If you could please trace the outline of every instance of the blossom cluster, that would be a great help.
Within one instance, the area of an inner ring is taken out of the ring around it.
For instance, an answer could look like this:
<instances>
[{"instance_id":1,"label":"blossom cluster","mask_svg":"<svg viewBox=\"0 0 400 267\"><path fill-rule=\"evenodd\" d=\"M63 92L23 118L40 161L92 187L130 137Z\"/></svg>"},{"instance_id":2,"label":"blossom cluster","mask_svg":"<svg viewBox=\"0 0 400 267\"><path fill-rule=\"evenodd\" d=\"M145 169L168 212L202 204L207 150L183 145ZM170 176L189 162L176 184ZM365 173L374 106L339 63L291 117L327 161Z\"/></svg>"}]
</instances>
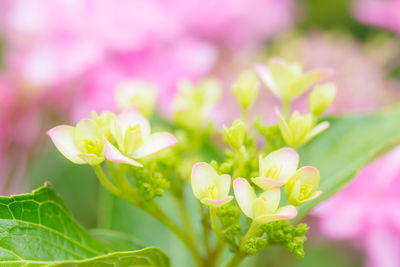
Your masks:
<instances>
[{"instance_id":1,"label":"blossom cluster","mask_svg":"<svg viewBox=\"0 0 400 267\"><path fill-rule=\"evenodd\" d=\"M75 127L67 125L62 125L54 127L47 132L57 148L64 156L74 163L79 164L89 164L95 166L100 164L106 159L112 162L124 163L139 167L144 166L136 160L150 155L175 145L177 141L173 135L167 132L160 132L151 134L151 129L148 120L136 110L131 109L123 112L116 116L113 112L105 111L99 117L94 111L91 119L83 119L78 122Z\"/></svg>"},{"instance_id":2,"label":"blossom cluster","mask_svg":"<svg viewBox=\"0 0 400 267\"><path fill-rule=\"evenodd\" d=\"M320 174L317 168L310 166L299 167L299 155L296 150L329 127L329 122L318 122L321 116L328 108L334 99L336 90L332 83L320 82L331 73L328 69L304 72L300 64L272 58L267 65L258 65L253 69L242 72L232 86L232 91L242 109L242 118L233 122L231 126L223 126L220 132L224 141L229 147L221 158L207 163L201 155L204 145L214 139L217 132L209 117L220 97L222 88L219 81L210 78L194 83L184 80L179 83L178 91L173 100L173 122L164 122L168 131L151 133L150 123L144 115L151 116L154 105L154 92L149 84L136 81L129 82L118 90L119 98L126 109L117 115L109 111L98 114L94 111L91 118L81 119L75 126L61 125L48 130L48 134L59 151L71 161L77 164L89 164L93 167L100 181L109 191L148 212L161 221L165 219L152 199L161 197L167 188L178 201L182 201L185 182L190 182L193 193L202 207L207 205L210 216L206 219L218 237L234 252L243 257L276 244L286 247L300 258L304 255L303 248L307 227L281 223L297 217L297 207L318 198L322 193L319 189ZM282 101L282 112L276 108L277 123L270 126L257 122L253 128L246 114L258 96L262 82ZM303 115L291 108L293 100L306 92L310 87L314 87L309 96L309 113ZM263 148L257 145L253 130L260 132L268 145ZM244 236L240 218L242 213L251 221ZM270 231L287 233L284 239ZM183 238L189 247L193 246L187 239ZM107 173L102 170L107 165ZM156 153L169 148L163 153Z\"/></svg>"}]
</instances>

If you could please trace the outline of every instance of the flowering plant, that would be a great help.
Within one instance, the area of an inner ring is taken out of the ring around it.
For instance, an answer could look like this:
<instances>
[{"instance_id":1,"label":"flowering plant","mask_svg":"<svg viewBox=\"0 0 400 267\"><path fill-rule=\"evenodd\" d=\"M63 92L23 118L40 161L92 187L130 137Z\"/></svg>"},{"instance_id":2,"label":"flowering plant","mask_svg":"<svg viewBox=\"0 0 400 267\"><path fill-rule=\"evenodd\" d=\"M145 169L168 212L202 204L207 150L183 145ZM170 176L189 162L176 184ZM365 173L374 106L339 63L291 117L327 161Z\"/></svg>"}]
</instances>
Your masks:
<instances>
[{"instance_id":1,"label":"flowering plant","mask_svg":"<svg viewBox=\"0 0 400 267\"><path fill-rule=\"evenodd\" d=\"M136 81L132 83L139 93L140 99L126 88L117 91L123 110L118 114L108 111L80 120L75 126L63 125L54 127L47 132L57 149L70 161L77 164L88 164L93 168L100 182L110 193L147 213L163 224L179 238L189 251L196 266L236 266L249 256L273 246L284 247L298 257L304 257L303 245L309 226L297 223L316 204L333 194L352 178L357 171L383 149L393 144L399 133L391 131L372 137L378 139L380 143L370 138L358 138L350 154L347 141L360 133L347 126L358 122L361 130L380 127L390 130L391 121L400 118L398 109L369 117L321 119L322 114L328 109L335 97L335 84L322 82L332 72L328 70L303 71L300 63L292 63L273 58L267 65L259 65L240 74L231 88L242 110L242 116L229 125L219 128L208 119L221 94L221 83L211 78L195 84L188 81L181 82L173 103L173 122L168 122L153 114L155 102L154 90L145 91L150 85ZM55 266L116 264L122 266L170 266L169 259L161 250L153 247L135 251L121 251L95 240L74 221L52 188L48 184L30 194L0 198L2 218L10 220L6 233L13 240L22 239L29 248L9 246L9 262ZM282 109L276 108L277 123L266 126L259 117L252 123L247 113L258 97L262 82L281 101ZM182 221L180 225L159 202L167 195L175 199ZM301 114L292 108L292 102L311 88L308 114ZM217 136L222 136L225 147L217 143ZM332 125L332 134L321 134ZM40 249L40 253L33 253L32 244ZM227 247L230 252L229 260L223 253ZM186 189L191 187L192 194L186 194ZM347 161L340 161L344 153ZM126 93L134 100L129 102ZM152 134L151 126L157 130ZM198 213L197 217L189 214ZM21 233L14 233L17 228ZM335 153L327 151L335 149Z\"/></svg>"}]
</instances>

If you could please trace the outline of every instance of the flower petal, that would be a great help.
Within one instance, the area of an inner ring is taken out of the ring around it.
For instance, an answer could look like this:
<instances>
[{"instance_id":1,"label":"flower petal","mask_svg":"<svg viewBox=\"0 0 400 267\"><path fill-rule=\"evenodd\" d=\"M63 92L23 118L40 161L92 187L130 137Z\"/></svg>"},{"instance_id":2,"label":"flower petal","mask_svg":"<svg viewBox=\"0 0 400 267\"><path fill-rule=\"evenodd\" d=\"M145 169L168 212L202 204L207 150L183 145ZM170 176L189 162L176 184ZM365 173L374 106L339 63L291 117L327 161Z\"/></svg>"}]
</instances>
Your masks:
<instances>
[{"instance_id":1,"label":"flower petal","mask_svg":"<svg viewBox=\"0 0 400 267\"><path fill-rule=\"evenodd\" d=\"M229 202L233 199L233 196L227 196L221 199L217 200L216 200L208 198L204 198L199 201L205 205L210 206L216 208L221 206Z\"/></svg>"},{"instance_id":2,"label":"flower petal","mask_svg":"<svg viewBox=\"0 0 400 267\"><path fill-rule=\"evenodd\" d=\"M322 193L322 191L318 191L314 192L309 198L303 200L302 203L303 204L315 199L321 195Z\"/></svg>"},{"instance_id":3,"label":"flower petal","mask_svg":"<svg viewBox=\"0 0 400 267\"><path fill-rule=\"evenodd\" d=\"M278 108L275 108L275 112L277 116L278 121L278 125L280 129L282 136L284 139L286 143L291 144L293 140L293 136L291 131L286 121L281 113Z\"/></svg>"},{"instance_id":4,"label":"flower petal","mask_svg":"<svg viewBox=\"0 0 400 267\"><path fill-rule=\"evenodd\" d=\"M218 198L221 199L227 196L229 193L231 185L231 176L226 174L222 174L224 175L220 175L216 185L218 189Z\"/></svg>"},{"instance_id":5,"label":"flower petal","mask_svg":"<svg viewBox=\"0 0 400 267\"><path fill-rule=\"evenodd\" d=\"M151 128L150 130L150 125L147 119L136 110L134 109L129 109L124 111L117 116L117 120L121 128L122 134L124 135L126 131L129 126L134 126L138 124L140 125L143 139L145 139L150 136Z\"/></svg>"},{"instance_id":6,"label":"flower petal","mask_svg":"<svg viewBox=\"0 0 400 267\"><path fill-rule=\"evenodd\" d=\"M315 188L318 188L320 180L320 174L317 168L310 166L305 166L296 171L296 173L289 179L295 182L299 181L302 184L307 184L311 185Z\"/></svg>"},{"instance_id":7,"label":"flower petal","mask_svg":"<svg viewBox=\"0 0 400 267\"><path fill-rule=\"evenodd\" d=\"M259 198L262 198L267 200L267 205L266 209L268 212L269 213L275 213L279 205L281 197L281 192L280 188L274 187L276 188L271 188L265 191L261 194Z\"/></svg>"},{"instance_id":8,"label":"flower petal","mask_svg":"<svg viewBox=\"0 0 400 267\"><path fill-rule=\"evenodd\" d=\"M268 170L274 165L280 169L279 172L278 180L285 182L295 173L298 166L299 161L299 157L297 152L293 149L289 148L284 148L274 151L267 155L264 159L260 158L260 176L264 177ZM269 176L265 178L270 178Z\"/></svg>"},{"instance_id":9,"label":"flower petal","mask_svg":"<svg viewBox=\"0 0 400 267\"><path fill-rule=\"evenodd\" d=\"M237 201L241 209L245 214L248 217L253 218L253 214L252 205L256 198L256 194L254 190L247 180L243 178L236 178L233 183L234 193Z\"/></svg>"},{"instance_id":10,"label":"flower petal","mask_svg":"<svg viewBox=\"0 0 400 267\"><path fill-rule=\"evenodd\" d=\"M198 162L193 166L191 176L191 183L193 192L196 197L200 200L209 196L207 194L209 186L213 184L216 185L219 177L215 169L210 165L204 162Z\"/></svg>"},{"instance_id":11,"label":"flower petal","mask_svg":"<svg viewBox=\"0 0 400 267\"><path fill-rule=\"evenodd\" d=\"M90 165L94 166L97 165L101 164L104 160L104 156L101 156L101 157L95 154L92 154L80 153L79 156L80 157L86 162Z\"/></svg>"},{"instance_id":12,"label":"flower petal","mask_svg":"<svg viewBox=\"0 0 400 267\"><path fill-rule=\"evenodd\" d=\"M281 93L269 69L266 65L261 64L257 64L254 68L259 77L264 84L276 97L281 98Z\"/></svg>"},{"instance_id":13,"label":"flower petal","mask_svg":"<svg viewBox=\"0 0 400 267\"><path fill-rule=\"evenodd\" d=\"M110 161L115 162L124 163L139 167L143 167L143 165L128 157L124 155L116 148L104 137L103 136L104 144L104 154L106 159Z\"/></svg>"},{"instance_id":14,"label":"flower petal","mask_svg":"<svg viewBox=\"0 0 400 267\"><path fill-rule=\"evenodd\" d=\"M270 178L260 177L256 177L251 179L253 183L260 187L261 189L266 190L270 189L271 188L283 186L282 185L286 183L283 181L278 181Z\"/></svg>"},{"instance_id":15,"label":"flower petal","mask_svg":"<svg viewBox=\"0 0 400 267\"><path fill-rule=\"evenodd\" d=\"M312 71L306 73L292 85L291 90L291 91L293 98L296 98L301 95L306 91L314 84L330 75L333 71L330 69L321 69Z\"/></svg>"},{"instance_id":16,"label":"flower petal","mask_svg":"<svg viewBox=\"0 0 400 267\"><path fill-rule=\"evenodd\" d=\"M154 153L168 148L173 146L177 143L177 139L171 134L167 132L158 132L160 133L155 133L151 135L143 141L143 144L134 152L133 157L134 158L141 158L150 155Z\"/></svg>"},{"instance_id":17,"label":"flower petal","mask_svg":"<svg viewBox=\"0 0 400 267\"><path fill-rule=\"evenodd\" d=\"M273 58L268 61L268 67L270 72L279 91L280 91L281 99L288 100L295 98L291 94L290 87L296 80L302 72L301 66L297 63L291 63L279 58Z\"/></svg>"},{"instance_id":18,"label":"flower petal","mask_svg":"<svg viewBox=\"0 0 400 267\"><path fill-rule=\"evenodd\" d=\"M326 130L330 125L330 123L326 121L322 122L317 125L309 131L305 138L305 142L307 142L317 135Z\"/></svg>"},{"instance_id":19,"label":"flower petal","mask_svg":"<svg viewBox=\"0 0 400 267\"><path fill-rule=\"evenodd\" d=\"M279 208L275 214L271 214L259 216L254 220L258 222L258 223L263 224L274 221L282 220L286 220L291 219L297 216L297 210L294 206L288 205L281 208Z\"/></svg>"},{"instance_id":20,"label":"flower petal","mask_svg":"<svg viewBox=\"0 0 400 267\"><path fill-rule=\"evenodd\" d=\"M74 139L74 127L66 125L61 125L53 128L47 131L47 135L49 135L57 149L68 159L74 163L79 164L83 164L87 163L79 156L80 151L75 144Z\"/></svg>"}]
</instances>

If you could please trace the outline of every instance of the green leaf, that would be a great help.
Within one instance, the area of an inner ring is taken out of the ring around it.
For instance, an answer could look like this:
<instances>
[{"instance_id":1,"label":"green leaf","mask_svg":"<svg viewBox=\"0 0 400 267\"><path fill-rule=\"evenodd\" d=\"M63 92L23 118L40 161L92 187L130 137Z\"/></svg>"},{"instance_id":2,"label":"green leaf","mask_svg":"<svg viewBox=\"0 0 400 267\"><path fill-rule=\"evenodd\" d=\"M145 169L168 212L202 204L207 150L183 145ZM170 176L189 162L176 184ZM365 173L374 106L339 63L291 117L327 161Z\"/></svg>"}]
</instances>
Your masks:
<instances>
[{"instance_id":1,"label":"green leaf","mask_svg":"<svg viewBox=\"0 0 400 267\"><path fill-rule=\"evenodd\" d=\"M126 233L114 230L106 229L93 229L88 232L94 237L94 238L104 244L109 248L115 251L128 250L139 249L145 247L144 242L137 239Z\"/></svg>"},{"instance_id":2,"label":"green leaf","mask_svg":"<svg viewBox=\"0 0 400 267\"><path fill-rule=\"evenodd\" d=\"M25 179L29 184L29 188L33 189L41 187L48 180L54 188L57 188L57 194L59 194L72 214L84 227L88 229L96 227L97 213L104 204L99 202L97 198L99 185L98 180L91 166L87 165L78 165L73 163L68 160L48 140L51 149L45 154L35 157L30 164L26 174Z\"/></svg>"},{"instance_id":3,"label":"green leaf","mask_svg":"<svg viewBox=\"0 0 400 267\"><path fill-rule=\"evenodd\" d=\"M321 173L320 190L324 191L320 197L298 208L299 214L295 220L298 221L308 213L316 205L333 195L349 183L360 170L367 164L391 149L395 146L400 143L400 108L396 108L376 114L350 117L339 117L327 119L332 125L322 134L303 147L299 151L302 166L309 165L317 167Z\"/></svg>"},{"instance_id":4,"label":"green leaf","mask_svg":"<svg viewBox=\"0 0 400 267\"><path fill-rule=\"evenodd\" d=\"M87 266L92 263L107 266L107 263L123 266L155 266L152 264L162 264L157 266L169 266L167 256L158 249L152 248L139 251L108 253L109 249L91 237L73 218L61 199L48 183L31 193L6 197L0 197L0 266L51 266L57 263L57 266L68 266L59 264L76 264L72 266ZM123 265L124 262L139 264L137 265Z\"/></svg>"},{"instance_id":5,"label":"green leaf","mask_svg":"<svg viewBox=\"0 0 400 267\"><path fill-rule=\"evenodd\" d=\"M162 267L171 266L168 257L159 249L154 247L150 247L144 249L135 251L119 252L109 253L109 254L85 260L74 260L66 261L48 265L45 267L90 267L97 266L108 267L106 266L114 267L119 266L123 267L130 266L137 266L144 267L148 266L157 267Z\"/></svg>"},{"instance_id":6,"label":"green leaf","mask_svg":"<svg viewBox=\"0 0 400 267\"><path fill-rule=\"evenodd\" d=\"M48 183L46 185L28 194L17 195L9 197L0 197L0 260L9 263L34 263L39 260L40 263L51 262L56 260L79 259L84 259L107 253L107 249L95 240L80 227L70 215L63 202Z\"/></svg>"}]
</instances>

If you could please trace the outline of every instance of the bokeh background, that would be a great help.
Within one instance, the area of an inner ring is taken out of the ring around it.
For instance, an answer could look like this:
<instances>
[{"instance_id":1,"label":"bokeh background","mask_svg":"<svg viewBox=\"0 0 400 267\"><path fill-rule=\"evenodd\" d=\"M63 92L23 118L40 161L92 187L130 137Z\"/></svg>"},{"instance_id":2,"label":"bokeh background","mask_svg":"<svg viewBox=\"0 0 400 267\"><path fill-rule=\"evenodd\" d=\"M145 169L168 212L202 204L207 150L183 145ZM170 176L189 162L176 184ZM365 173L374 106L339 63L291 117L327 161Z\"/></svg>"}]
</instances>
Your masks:
<instances>
[{"instance_id":1,"label":"bokeh background","mask_svg":"<svg viewBox=\"0 0 400 267\"><path fill-rule=\"evenodd\" d=\"M159 224L141 212L110 196L100 188L90 168L85 166L74 166L55 151L44 132L52 126L63 123L74 123L92 110L117 109L114 92L118 84L132 78L145 80L156 85L158 89L157 111L168 119L170 115L170 105L178 81L183 78L195 81L207 76L219 77L225 85L224 100L213 113L212 119L220 124L229 122L240 112L228 88L238 72L274 56L301 61L307 69L318 67L332 67L336 72L332 79L338 86L337 99L330 110L330 114L354 114L372 112L393 104L400 100L400 0L339 0L331 1L309 0L58 0L0 0L0 189L2 194L21 193L39 186L45 181L51 181L79 222L87 228L109 228L135 235L135 245L158 245L171 255L175 266L185 266L187 259L180 254L181 244ZM250 258L243 266L315 266L351 266L400 267L400 211L400 190L400 148L396 148L361 171L353 182L338 194L318 207L306 221L313 227L306 246L306 257L300 260L281 249L271 249L265 254ZM259 100L251 110L252 114L262 114L265 120L271 120L276 99L264 89ZM300 98L296 104L299 109L305 108L306 101Z\"/></svg>"}]
</instances>

